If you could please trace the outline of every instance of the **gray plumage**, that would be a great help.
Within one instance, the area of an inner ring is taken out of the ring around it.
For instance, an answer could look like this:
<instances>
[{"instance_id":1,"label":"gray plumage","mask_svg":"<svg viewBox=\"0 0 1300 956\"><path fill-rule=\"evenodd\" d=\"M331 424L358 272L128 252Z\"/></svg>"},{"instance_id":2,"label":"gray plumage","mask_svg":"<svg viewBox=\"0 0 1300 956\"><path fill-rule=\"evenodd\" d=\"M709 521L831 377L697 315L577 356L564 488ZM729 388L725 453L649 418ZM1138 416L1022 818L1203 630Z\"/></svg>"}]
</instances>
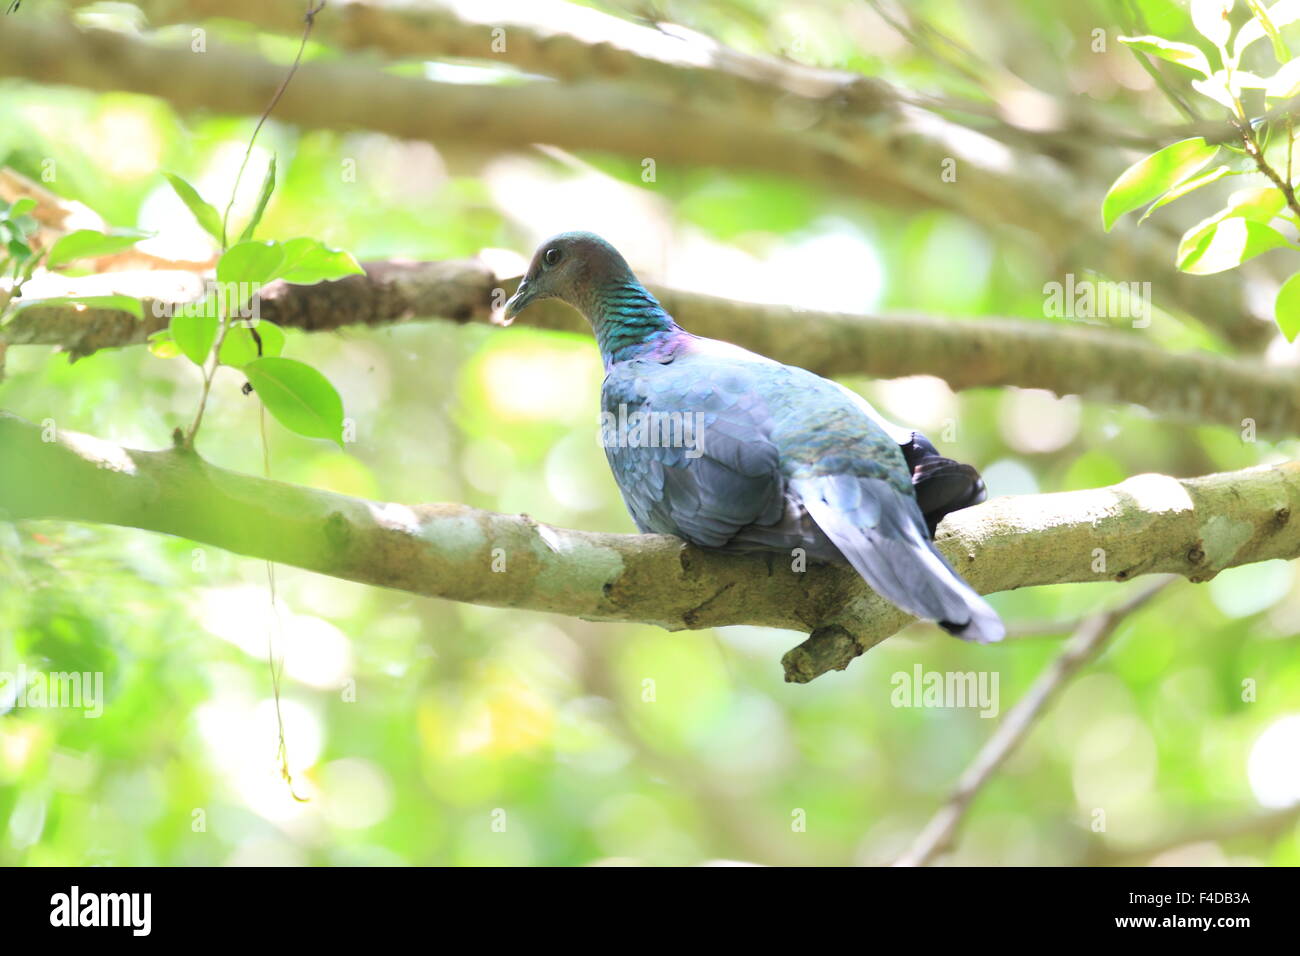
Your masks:
<instances>
[{"instance_id":1,"label":"gray plumage","mask_svg":"<svg viewBox=\"0 0 1300 956\"><path fill-rule=\"evenodd\" d=\"M564 233L543 243L506 311L510 318L538 298L557 297L578 308L591 322L607 369L601 399L606 423L617 423L604 442L607 457L629 512L641 531L673 534L701 547L731 550L804 550L811 560L849 563L880 595L914 616L932 620L962 638L986 642L1000 640L1005 630L994 610L960 577L932 543L933 530L944 514L984 499L984 486L975 469L941 457L925 437L883 421L861 397L836 383L723 342L695 336L681 329L637 280L615 249L591 233ZM666 434L639 432L621 423L653 421Z\"/></svg>"}]
</instances>

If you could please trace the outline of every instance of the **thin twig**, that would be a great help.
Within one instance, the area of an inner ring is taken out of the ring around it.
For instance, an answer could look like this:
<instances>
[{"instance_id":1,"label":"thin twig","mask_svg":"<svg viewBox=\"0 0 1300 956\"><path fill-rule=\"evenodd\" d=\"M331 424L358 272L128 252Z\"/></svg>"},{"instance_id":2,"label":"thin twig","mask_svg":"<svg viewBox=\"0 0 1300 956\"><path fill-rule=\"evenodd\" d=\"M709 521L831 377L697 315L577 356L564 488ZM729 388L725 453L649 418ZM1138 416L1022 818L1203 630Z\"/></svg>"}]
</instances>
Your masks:
<instances>
[{"instance_id":1,"label":"thin twig","mask_svg":"<svg viewBox=\"0 0 1300 956\"><path fill-rule=\"evenodd\" d=\"M226 207L222 217L222 251L228 247L227 234L228 219L238 193L239 185L248 163L258 135L299 67L309 37L314 25L316 16L325 6L325 0L321 0L320 4L313 5L310 1L304 17L304 29L295 58L269 103L261 115L250 138ZM200 400L195 417L185 436L185 448L192 448L195 437L201 424L215 373L220 365L219 354L229 327L228 317L225 313L225 296L218 299L221 306L218 333L213 346L210 360L203 370L203 382Z\"/></svg>"},{"instance_id":2,"label":"thin twig","mask_svg":"<svg viewBox=\"0 0 1300 956\"><path fill-rule=\"evenodd\" d=\"M268 105L261 115L250 138L227 205L222 218L222 243L224 249L227 244L227 222L237 195L239 184L248 163L257 138L262 128L287 88L298 68L315 21L315 16L325 8L325 0L321 0L319 4L313 5L309 2L308 9L304 16L304 28L299 47L294 60Z\"/></svg>"},{"instance_id":3,"label":"thin twig","mask_svg":"<svg viewBox=\"0 0 1300 956\"><path fill-rule=\"evenodd\" d=\"M949 799L931 819L906 852L895 862L894 866L924 866L953 845L956 833L975 797L1025 738L1056 694L1073 675L1093 658L1126 617L1135 612L1176 579L1166 577L1115 608L1089 617L1080 624L1062 652L1017 704L1009 711L1001 725L964 771Z\"/></svg>"},{"instance_id":4,"label":"thin twig","mask_svg":"<svg viewBox=\"0 0 1300 956\"><path fill-rule=\"evenodd\" d=\"M275 653L277 631L283 638L283 629L278 606L278 598L274 563L268 559L266 566L271 622L268 632L267 660L271 678L278 734L277 758L281 775L293 799L298 802L310 802L295 791L288 760L288 751L281 702L281 686L284 662L282 655L278 659ZM263 472L266 479L271 480L271 471L269 445L266 429L266 408L264 403L259 403L259 425L263 456Z\"/></svg>"},{"instance_id":5,"label":"thin twig","mask_svg":"<svg viewBox=\"0 0 1300 956\"><path fill-rule=\"evenodd\" d=\"M1286 181L1289 185L1293 183L1293 174L1292 176L1293 162L1294 130L1294 120L1289 114L1286 118L1287 136L1288 136L1287 149L1286 172Z\"/></svg>"},{"instance_id":6,"label":"thin twig","mask_svg":"<svg viewBox=\"0 0 1300 956\"><path fill-rule=\"evenodd\" d=\"M988 79L993 68L988 64L984 63L968 48L947 36L902 6L896 13L887 8L881 0L869 0L871 6L885 23L911 43L913 47L940 65L957 71L977 87L992 96L988 88ZM932 38L945 46L956 55L947 54L937 48Z\"/></svg>"},{"instance_id":7,"label":"thin twig","mask_svg":"<svg viewBox=\"0 0 1300 956\"><path fill-rule=\"evenodd\" d=\"M1300 207L1289 177L1285 181L1267 161L1258 143L1251 125L1247 122L1235 121L1241 135L1247 153L1254 161L1257 167L1283 194L1288 207L1295 216L1300 217ZM1290 161L1288 154L1288 166Z\"/></svg>"}]
</instances>

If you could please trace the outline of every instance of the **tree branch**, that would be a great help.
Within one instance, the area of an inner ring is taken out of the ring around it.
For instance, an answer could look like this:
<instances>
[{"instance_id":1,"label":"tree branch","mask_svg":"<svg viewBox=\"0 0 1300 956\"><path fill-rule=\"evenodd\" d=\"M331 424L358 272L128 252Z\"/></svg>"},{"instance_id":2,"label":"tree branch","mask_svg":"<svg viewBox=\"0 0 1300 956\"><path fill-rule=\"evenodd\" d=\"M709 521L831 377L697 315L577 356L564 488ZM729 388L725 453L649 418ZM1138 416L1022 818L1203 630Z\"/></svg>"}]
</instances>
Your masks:
<instances>
[{"instance_id":1,"label":"tree branch","mask_svg":"<svg viewBox=\"0 0 1300 956\"><path fill-rule=\"evenodd\" d=\"M936 115L956 114L981 133L1061 162L1096 150L1097 144L1149 150L1190 135L1205 135L1212 142L1237 138L1231 123L1201 122L1136 130L1077 109L1076 102L1057 96L1059 123L1049 128L1018 126L998 114L999 103L916 95L896 89L880 79L854 72L745 53L669 23L643 25L590 8L570 8L561 27L548 21L547 10L512 9L507 19L462 6L458 8L408 0L380 4L356 1L333 5L317 24L316 38L342 50L374 52L396 59L457 59L510 67L523 72L573 83L597 77L680 99L706 99L720 107L746 110L770 119L779 116L792 96L816 104L818 123L838 125L847 135L853 126L878 120L882 112L895 113L904 105L917 105ZM298 0L133 0L153 28L231 19L246 22L265 32L295 35L301 30L302 12ZM1300 112L1300 97L1269 115ZM92 6L101 0L71 0L70 7Z\"/></svg>"},{"instance_id":2,"label":"tree branch","mask_svg":"<svg viewBox=\"0 0 1300 956\"><path fill-rule=\"evenodd\" d=\"M383 72L366 63L319 61L304 64L276 110L280 120L308 128L371 129L399 137L507 150L542 142L568 149L605 151L633 159L776 173L895 207L948 209L977 221L1033 235L1057 275L1095 271L1117 281L1149 281L1161 305L1195 318L1234 342L1253 345L1272 333L1268 324L1243 319L1239 290L1228 280L1182 275L1170 263L1166 242L1159 232L1103 236L1092 190L1079 188L1044 161L1037 165L990 152L986 141L930 112L897 108L873 81L857 82L852 122L826 119L837 112L812 94L804 97L812 123L791 120L789 95L767 96L760 109L730 109L696 93L689 68L668 88L599 81L492 84L447 83ZM79 30L62 19L17 18L0 33L0 74L102 90L124 90L161 97L182 110L202 109L257 115L281 79L282 67L240 49L211 44L204 54L98 29ZM721 84L749 90L748 71L720 54L715 59L730 64ZM485 60L492 58L489 27L478 25ZM945 181L940 174L950 162L959 162L958 182ZM830 83L829 104L844 94L843 79ZM603 56L603 44L593 44L586 58ZM681 69L661 63L655 70Z\"/></svg>"},{"instance_id":3,"label":"tree branch","mask_svg":"<svg viewBox=\"0 0 1300 956\"><path fill-rule=\"evenodd\" d=\"M44 518L114 524L172 534L235 552L363 583L468 603L552 612L593 620L649 623L675 630L742 624L815 631L808 641L785 656L786 680L804 682L839 667L904 626L910 619L877 596L849 568L819 565L797 573L781 554L740 556L702 551L669 536L601 534L552 528L524 515L504 516L455 504L407 505L369 501L229 472L185 450L137 451L71 432L52 433L7 414L0 414L0 507L9 519ZM1292 463L1185 480L1146 474L1105 489L999 499L950 515L941 526L939 547L981 593L1042 584L1128 579L1145 573L1175 573L1203 582L1225 567L1300 555L1300 522L1290 518L1300 506L1300 464Z\"/></svg>"},{"instance_id":4,"label":"tree branch","mask_svg":"<svg viewBox=\"0 0 1300 956\"><path fill-rule=\"evenodd\" d=\"M651 285L652 290L684 327L698 334L726 340L826 376L862 375L885 378L924 374L940 377L955 389L1012 385L1078 395L1097 401L1135 403L1172 420L1195 424L1216 423L1239 429L1249 419L1261 435L1300 434L1300 378L1293 369L1203 352L1169 353L1135 334L1060 322L998 319L963 321L912 315L862 316L751 304ZM273 284L260 297L261 316L283 326L316 331L438 317L463 322L492 320L494 298L513 291L518 280L498 278L481 261L367 262L365 275L312 286ZM172 280L144 273L112 273L112 290L144 297L145 322L113 310L33 306L0 329L0 342L59 345L76 357L104 348L143 343L150 333L165 327L171 303L161 299ZM534 305L523 321L530 326L589 334L590 328L576 312L555 301ZM104 277L94 277L95 292L105 292ZM70 280L64 292L77 294L77 280Z\"/></svg>"},{"instance_id":5,"label":"tree branch","mask_svg":"<svg viewBox=\"0 0 1300 956\"><path fill-rule=\"evenodd\" d=\"M781 99L792 95L818 101L822 109L821 122L871 119L898 101L889 85L860 73L809 66L788 60L757 56L726 47L702 35L667 24L643 25L590 8L567 8L557 29L553 8L478 11L464 4L454 9L439 3L385 2L350 2L334 5L318 20L316 38L342 50L375 52L397 59L457 59L509 66L523 72L570 82L602 77L676 99L703 96L732 108L773 115ZM153 28L229 18L244 21L267 33L296 34L301 31L302 13L298 0L135 0ZM74 7L91 5L96 0L73 0Z\"/></svg>"},{"instance_id":6,"label":"tree branch","mask_svg":"<svg viewBox=\"0 0 1300 956\"><path fill-rule=\"evenodd\" d=\"M958 829L974 799L1016 748L1022 743L1058 692L1075 673L1093 659L1124 619L1142 607L1174 579L1168 578L1144 589L1119 607L1088 617L1075 631L1062 652L1016 704L962 774L952 794L895 865L900 866L924 866L951 847Z\"/></svg>"}]
</instances>

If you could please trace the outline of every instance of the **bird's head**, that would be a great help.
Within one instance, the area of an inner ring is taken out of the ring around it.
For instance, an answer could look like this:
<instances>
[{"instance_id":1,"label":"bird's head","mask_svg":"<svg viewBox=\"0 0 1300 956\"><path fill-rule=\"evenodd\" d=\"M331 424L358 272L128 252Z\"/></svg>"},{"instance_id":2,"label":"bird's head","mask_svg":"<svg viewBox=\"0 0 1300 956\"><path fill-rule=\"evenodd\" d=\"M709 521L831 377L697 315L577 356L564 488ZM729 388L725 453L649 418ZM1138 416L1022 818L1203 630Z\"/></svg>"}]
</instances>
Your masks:
<instances>
[{"instance_id":1,"label":"bird's head","mask_svg":"<svg viewBox=\"0 0 1300 956\"><path fill-rule=\"evenodd\" d=\"M514 294L505 304L505 319L512 320L533 301L549 298L558 298L588 315L592 294L605 282L630 277L630 271L623 257L607 242L595 234L587 232L566 232L550 237L539 246L523 279Z\"/></svg>"}]
</instances>

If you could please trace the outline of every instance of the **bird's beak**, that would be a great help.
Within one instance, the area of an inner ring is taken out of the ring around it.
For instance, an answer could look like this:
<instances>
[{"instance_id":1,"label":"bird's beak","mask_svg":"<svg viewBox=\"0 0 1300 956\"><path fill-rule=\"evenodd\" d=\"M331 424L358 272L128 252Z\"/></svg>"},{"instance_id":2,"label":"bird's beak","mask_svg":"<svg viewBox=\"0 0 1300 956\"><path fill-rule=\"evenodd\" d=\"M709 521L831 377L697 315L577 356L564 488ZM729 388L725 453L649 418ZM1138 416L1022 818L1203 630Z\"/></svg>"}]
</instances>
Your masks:
<instances>
[{"instance_id":1,"label":"bird's beak","mask_svg":"<svg viewBox=\"0 0 1300 956\"><path fill-rule=\"evenodd\" d=\"M520 312L529 305L534 298L534 294L527 280L523 279L515 292L504 306L504 316L507 322L513 321Z\"/></svg>"}]
</instances>

